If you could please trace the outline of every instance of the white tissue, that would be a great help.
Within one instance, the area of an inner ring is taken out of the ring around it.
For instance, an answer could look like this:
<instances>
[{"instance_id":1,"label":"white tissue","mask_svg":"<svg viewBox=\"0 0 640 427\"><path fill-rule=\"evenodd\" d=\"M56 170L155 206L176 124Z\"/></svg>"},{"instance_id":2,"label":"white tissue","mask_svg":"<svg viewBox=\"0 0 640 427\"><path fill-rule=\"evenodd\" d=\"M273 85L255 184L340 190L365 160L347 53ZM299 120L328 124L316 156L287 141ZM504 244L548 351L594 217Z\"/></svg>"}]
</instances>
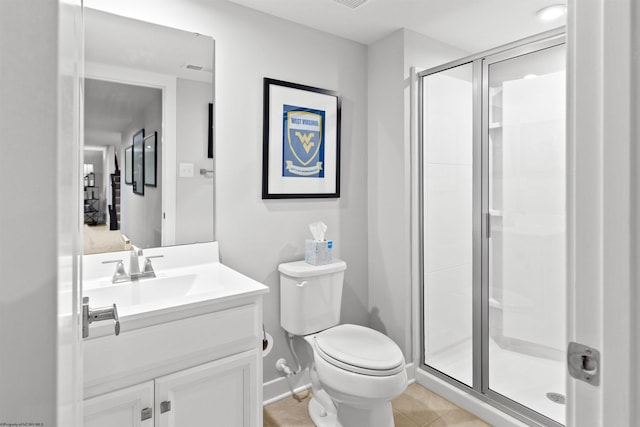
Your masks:
<instances>
[{"instance_id":1,"label":"white tissue","mask_svg":"<svg viewBox=\"0 0 640 427\"><path fill-rule=\"evenodd\" d=\"M319 221L309 224L309 228L313 236L313 239L305 239L305 261L310 264L315 265L319 265L330 264L332 261L332 249L333 243L331 240L327 241L325 239L325 233L328 227L322 222Z\"/></svg>"},{"instance_id":2,"label":"white tissue","mask_svg":"<svg viewBox=\"0 0 640 427\"><path fill-rule=\"evenodd\" d=\"M320 221L312 223L308 225L315 241L324 241L325 235L327 228L326 224Z\"/></svg>"}]
</instances>

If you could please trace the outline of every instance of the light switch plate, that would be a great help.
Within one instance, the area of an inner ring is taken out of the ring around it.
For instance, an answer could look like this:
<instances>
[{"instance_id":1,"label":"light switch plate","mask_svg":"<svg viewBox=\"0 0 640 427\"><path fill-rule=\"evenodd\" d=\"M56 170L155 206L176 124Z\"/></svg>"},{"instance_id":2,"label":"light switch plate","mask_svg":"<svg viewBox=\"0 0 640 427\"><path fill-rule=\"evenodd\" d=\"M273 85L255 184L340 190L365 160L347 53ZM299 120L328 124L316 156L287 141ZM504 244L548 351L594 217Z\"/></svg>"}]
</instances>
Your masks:
<instances>
[{"instance_id":1,"label":"light switch plate","mask_svg":"<svg viewBox=\"0 0 640 427\"><path fill-rule=\"evenodd\" d=\"M193 177L194 175L194 164L190 163L180 163L179 166L179 177Z\"/></svg>"}]
</instances>

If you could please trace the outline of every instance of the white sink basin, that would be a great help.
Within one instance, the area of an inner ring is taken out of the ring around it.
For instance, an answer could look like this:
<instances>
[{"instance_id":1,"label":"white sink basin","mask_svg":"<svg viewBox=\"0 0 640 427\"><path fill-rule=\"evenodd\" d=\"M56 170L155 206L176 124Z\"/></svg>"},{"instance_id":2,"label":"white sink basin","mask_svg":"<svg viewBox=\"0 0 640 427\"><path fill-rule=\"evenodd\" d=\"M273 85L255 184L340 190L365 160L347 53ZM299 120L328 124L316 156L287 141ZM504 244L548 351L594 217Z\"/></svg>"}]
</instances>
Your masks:
<instances>
[{"instance_id":1,"label":"white sink basin","mask_svg":"<svg viewBox=\"0 0 640 427\"><path fill-rule=\"evenodd\" d=\"M157 277L153 278L145 278L113 284L111 280L115 267L112 261L120 259L124 261L125 271L129 271L129 254L121 252L87 255L83 258L83 273L82 296L89 297L89 306L93 309L117 304L122 333L149 326L211 312L267 292L268 288L262 284L224 265L219 262L217 242L145 249L145 256L163 255L163 257L154 259L153 264ZM90 325L90 339L113 334L113 322L95 322Z\"/></svg>"},{"instance_id":2,"label":"white sink basin","mask_svg":"<svg viewBox=\"0 0 640 427\"><path fill-rule=\"evenodd\" d=\"M194 293L198 275L194 274L181 275L168 277L145 278L135 281L99 286L86 289L84 295L90 297L90 303L91 307L109 306L115 303L119 309L126 307L144 304L150 304L170 300L176 301Z\"/></svg>"}]
</instances>

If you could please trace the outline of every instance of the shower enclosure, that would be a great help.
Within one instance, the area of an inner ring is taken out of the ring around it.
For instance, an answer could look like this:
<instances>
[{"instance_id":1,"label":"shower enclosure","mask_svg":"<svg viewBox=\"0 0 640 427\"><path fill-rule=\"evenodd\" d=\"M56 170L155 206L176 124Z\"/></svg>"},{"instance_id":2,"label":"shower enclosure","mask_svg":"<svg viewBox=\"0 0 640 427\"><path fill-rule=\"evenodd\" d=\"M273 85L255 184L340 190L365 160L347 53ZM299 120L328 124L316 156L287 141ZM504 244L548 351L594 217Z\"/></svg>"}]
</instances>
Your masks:
<instances>
[{"instance_id":1,"label":"shower enclosure","mask_svg":"<svg viewBox=\"0 0 640 427\"><path fill-rule=\"evenodd\" d=\"M565 54L564 35L556 32L454 62L420 73L422 189L422 368L529 423L558 426L565 421L565 243Z\"/></svg>"}]
</instances>

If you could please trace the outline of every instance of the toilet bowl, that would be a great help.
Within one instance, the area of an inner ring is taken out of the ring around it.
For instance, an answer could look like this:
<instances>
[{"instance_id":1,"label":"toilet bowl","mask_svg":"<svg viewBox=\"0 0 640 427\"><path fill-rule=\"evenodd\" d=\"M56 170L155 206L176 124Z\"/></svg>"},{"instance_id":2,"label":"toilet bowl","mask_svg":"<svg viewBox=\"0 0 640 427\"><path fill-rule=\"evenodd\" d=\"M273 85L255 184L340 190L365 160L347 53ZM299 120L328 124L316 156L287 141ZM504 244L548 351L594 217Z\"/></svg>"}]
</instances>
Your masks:
<instances>
[{"instance_id":1,"label":"toilet bowl","mask_svg":"<svg viewBox=\"0 0 640 427\"><path fill-rule=\"evenodd\" d=\"M404 358L401 350L389 337L377 331L363 326L348 324L339 325L339 317L343 277L346 263L337 259L333 264L322 266L312 266L302 261L280 265L281 279L281 326L292 335L303 336L312 354L309 371L312 382L313 396L309 404L309 413L314 423L319 427L394 427L391 400L401 394L407 387L407 378Z\"/></svg>"},{"instance_id":2,"label":"toilet bowl","mask_svg":"<svg viewBox=\"0 0 640 427\"><path fill-rule=\"evenodd\" d=\"M394 425L390 401L401 394L406 389L407 381L404 358L398 346L388 337L372 329L356 325L343 324L304 338L313 350L313 361L312 368L317 376L317 384L312 384L314 396L323 391L327 393L333 405L328 405L320 399L318 405L310 404L309 411L314 423L319 426L336 426L349 427L354 426L389 427Z\"/></svg>"}]
</instances>

